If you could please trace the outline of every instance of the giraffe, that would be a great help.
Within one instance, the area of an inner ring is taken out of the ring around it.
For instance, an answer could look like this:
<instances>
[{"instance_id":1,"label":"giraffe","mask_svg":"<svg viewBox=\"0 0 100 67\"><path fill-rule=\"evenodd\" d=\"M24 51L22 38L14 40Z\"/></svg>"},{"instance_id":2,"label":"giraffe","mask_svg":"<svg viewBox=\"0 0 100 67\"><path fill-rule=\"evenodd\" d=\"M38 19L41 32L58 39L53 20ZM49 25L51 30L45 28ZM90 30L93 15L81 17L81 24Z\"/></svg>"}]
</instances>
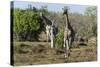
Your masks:
<instances>
[{"instance_id":1,"label":"giraffe","mask_svg":"<svg viewBox=\"0 0 100 67\"><path fill-rule=\"evenodd\" d=\"M47 42L48 42L50 38L51 42L51 48L54 48L55 47L54 43L55 31L56 33L55 29L56 29L54 24L54 20L50 21L43 13L40 13L40 16L42 20L43 20L45 25L46 25L46 32Z\"/></svg>"},{"instance_id":2,"label":"giraffe","mask_svg":"<svg viewBox=\"0 0 100 67\"><path fill-rule=\"evenodd\" d=\"M66 18L66 25L64 31L64 44L63 45L65 49L65 53L64 57L67 58L69 56L70 52L70 48L72 44L72 43L74 40L74 38L75 34L73 29L69 21L68 14L68 9L66 8L64 8L64 10L63 14Z\"/></svg>"}]
</instances>

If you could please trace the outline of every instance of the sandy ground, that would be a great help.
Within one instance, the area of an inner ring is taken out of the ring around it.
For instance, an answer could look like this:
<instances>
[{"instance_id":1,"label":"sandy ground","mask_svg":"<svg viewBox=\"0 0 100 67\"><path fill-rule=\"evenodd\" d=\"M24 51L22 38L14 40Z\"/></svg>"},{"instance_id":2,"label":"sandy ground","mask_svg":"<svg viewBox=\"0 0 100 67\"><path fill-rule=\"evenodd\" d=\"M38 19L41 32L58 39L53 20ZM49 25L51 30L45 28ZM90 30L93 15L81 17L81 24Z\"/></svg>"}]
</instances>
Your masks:
<instances>
[{"instance_id":1,"label":"sandy ground","mask_svg":"<svg viewBox=\"0 0 100 67\"><path fill-rule=\"evenodd\" d=\"M92 43L88 43L88 45L86 46L81 46L77 48L73 48L70 50L70 54L68 58L64 58L64 50L62 49L56 49L58 48L54 49L50 48L50 43L42 42L14 42L14 65L18 65L16 66L23 65L31 65L46 64L51 64L64 63L77 62L81 62L96 61L97 59L97 49L96 44Z\"/></svg>"}]
</instances>

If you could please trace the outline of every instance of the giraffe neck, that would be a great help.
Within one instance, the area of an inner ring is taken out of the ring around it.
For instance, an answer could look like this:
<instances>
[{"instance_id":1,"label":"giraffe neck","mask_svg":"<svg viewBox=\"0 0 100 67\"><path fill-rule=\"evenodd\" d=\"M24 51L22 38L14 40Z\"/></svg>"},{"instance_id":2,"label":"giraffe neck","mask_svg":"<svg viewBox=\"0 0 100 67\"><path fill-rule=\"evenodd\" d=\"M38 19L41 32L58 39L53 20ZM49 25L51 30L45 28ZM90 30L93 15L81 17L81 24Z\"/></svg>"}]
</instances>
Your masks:
<instances>
[{"instance_id":1,"label":"giraffe neck","mask_svg":"<svg viewBox=\"0 0 100 67\"><path fill-rule=\"evenodd\" d=\"M69 22L67 14L66 16L65 14L66 18L66 25L65 30L68 31L69 29Z\"/></svg>"},{"instance_id":2,"label":"giraffe neck","mask_svg":"<svg viewBox=\"0 0 100 67\"><path fill-rule=\"evenodd\" d=\"M66 28L68 28L68 22L66 17Z\"/></svg>"}]
</instances>

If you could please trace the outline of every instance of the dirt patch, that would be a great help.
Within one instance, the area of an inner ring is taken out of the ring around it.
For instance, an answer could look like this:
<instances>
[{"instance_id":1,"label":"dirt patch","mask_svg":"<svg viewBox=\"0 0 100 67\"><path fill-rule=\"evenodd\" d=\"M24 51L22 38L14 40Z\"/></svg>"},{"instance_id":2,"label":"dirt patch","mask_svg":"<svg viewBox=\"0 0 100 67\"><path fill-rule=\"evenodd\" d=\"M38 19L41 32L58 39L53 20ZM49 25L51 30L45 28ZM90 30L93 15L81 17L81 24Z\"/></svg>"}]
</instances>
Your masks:
<instances>
[{"instance_id":1,"label":"dirt patch","mask_svg":"<svg viewBox=\"0 0 100 67\"><path fill-rule=\"evenodd\" d=\"M16 46L13 48L17 47L21 47L22 48L18 48L14 50L14 65L27 65L42 64L48 64L61 63L65 63L65 61L68 62L77 62L92 61L96 61L97 59L97 54L96 45L92 45L92 47L88 46L81 47L77 48L72 48L70 51L70 55L69 57L65 59L64 56L64 50L62 49L58 49L50 48L50 45L45 43L45 46L43 42L43 45L39 43L40 44L33 45L35 44L24 44L23 46L21 45ZM26 52L18 52L18 50L21 50Z\"/></svg>"}]
</instances>

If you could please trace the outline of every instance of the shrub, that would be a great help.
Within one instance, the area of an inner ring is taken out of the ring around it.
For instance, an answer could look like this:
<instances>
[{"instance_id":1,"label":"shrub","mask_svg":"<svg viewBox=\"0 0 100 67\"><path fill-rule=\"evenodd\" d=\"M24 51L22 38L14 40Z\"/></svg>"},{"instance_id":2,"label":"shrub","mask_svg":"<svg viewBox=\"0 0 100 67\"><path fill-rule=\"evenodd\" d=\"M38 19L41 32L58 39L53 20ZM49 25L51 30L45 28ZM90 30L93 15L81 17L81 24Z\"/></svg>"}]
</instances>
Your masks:
<instances>
[{"instance_id":1,"label":"shrub","mask_svg":"<svg viewBox=\"0 0 100 67\"><path fill-rule=\"evenodd\" d=\"M54 41L56 45L56 47L61 48L62 48L63 43L64 33L62 30L61 32L59 32L54 40Z\"/></svg>"}]
</instances>

